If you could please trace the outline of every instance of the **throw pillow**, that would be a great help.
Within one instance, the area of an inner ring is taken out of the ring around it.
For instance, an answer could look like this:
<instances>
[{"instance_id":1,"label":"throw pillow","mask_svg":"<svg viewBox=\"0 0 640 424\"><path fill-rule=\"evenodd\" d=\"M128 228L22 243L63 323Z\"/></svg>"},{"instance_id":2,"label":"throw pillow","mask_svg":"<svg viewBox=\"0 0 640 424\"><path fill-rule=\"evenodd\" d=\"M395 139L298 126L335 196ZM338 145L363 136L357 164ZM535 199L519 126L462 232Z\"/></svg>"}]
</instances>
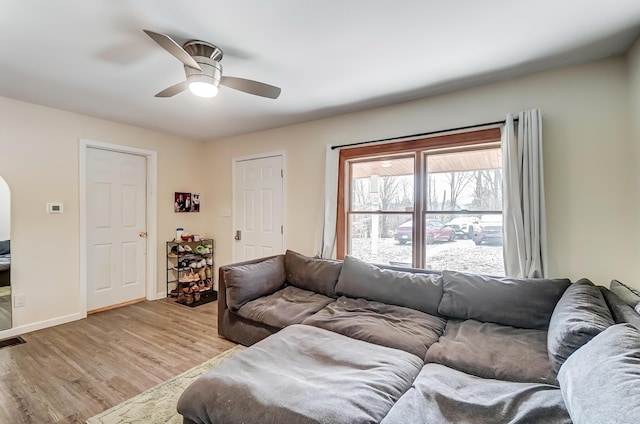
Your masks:
<instances>
[{"instance_id":1,"label":"throw pillow","mask_svg":"<svg viewBox=\"0 0 640 424\"><path fill-rule=\"evenodd\" d=\"M598 423L635 424L640 422L640 331L628 324L618 324L608 328L574 353L562 366L558 375L562 395L571 418L575 424Z\"/></svg>"},{"instance_id":2,"label":"throw pillow","mask_svg":"<svg viewBox=\"0 0 640 424\"><path fill-rule=\"evenodd\" d=\"M553 368L557 372L565 361L577 350L614 323L609 309L599 289L586 279L582 279L568 287L553 311L547 335L547 345Z\"/></svg>"},{"instance_id":3,"label":"throw pillow","mask_svg":"<svg viewBox=\"0 0 640 424\"><path fill-rule=\"evenodd\" d=\"M308 257L288 249L285 254L285 262L286 278L288 283L299 288L322 294L331 297L335 297L335 288L342 266L342 262L334 260Z\"/></svg>"},{"instance_id":4,"label":"throw pillow","mask_svg":"<svg viewBox=\"0 0 640 424\"><path fill-rule=\"evenodd\" d=\"M339 295L343 295L354 298L363 298L368 300L406 307L434 315L438 315L438 306L442 297L442 277L439 273L431 272L407 272L385 269L365 262L350 256L346 256L336 287L336 291Z\"/></svg>"},{"instance_id":5,"label":"throw pillow","mask_svg":"<svg viewBox=\"0 0 640 424\"><path fill-rule=\"evenodd\" d=\"M236 311L247 302L254 300L260 297L272 294L285 287L285 276L284 255L279 255L268 259L254 263L239 265L234 265L221 267L223 273L226 289L226 295L227 305L232 311Z\"/></svg>"},{"instance_id":6,"label":"throw pillow","mask_svg":"<svg viewBox=\"0 0 640 424\"><path fill-rule=\"evenodd\" d=\"M478 274L471 274L454 271L443 271L443 282L444 294L438 309L439 313L449 317L463 319L474 319L478 321L495 323L514 327L547 330L555 305L570 284L570 279L522 279L507 277L495 277Z\"/></svg>"}]
</instances>

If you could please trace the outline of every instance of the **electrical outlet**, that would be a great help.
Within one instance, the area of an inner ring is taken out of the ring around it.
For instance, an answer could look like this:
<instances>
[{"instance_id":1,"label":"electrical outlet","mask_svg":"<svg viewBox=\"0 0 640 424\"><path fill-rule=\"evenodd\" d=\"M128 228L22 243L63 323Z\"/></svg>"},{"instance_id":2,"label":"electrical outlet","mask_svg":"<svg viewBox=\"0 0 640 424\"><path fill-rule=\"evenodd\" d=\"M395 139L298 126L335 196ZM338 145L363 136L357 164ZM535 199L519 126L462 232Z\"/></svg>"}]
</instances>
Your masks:
<instances>
[{"instance_id":1,"label":"electrical outlet","mask_svg":"<svg viewBox=\"0 0 640 424\"><path fill-rule=\"evenodd\" d=\"M15 294L14 297L14 307L21 307L25 306L26 298L25 294Z\"/></svg>"}]
</instances>

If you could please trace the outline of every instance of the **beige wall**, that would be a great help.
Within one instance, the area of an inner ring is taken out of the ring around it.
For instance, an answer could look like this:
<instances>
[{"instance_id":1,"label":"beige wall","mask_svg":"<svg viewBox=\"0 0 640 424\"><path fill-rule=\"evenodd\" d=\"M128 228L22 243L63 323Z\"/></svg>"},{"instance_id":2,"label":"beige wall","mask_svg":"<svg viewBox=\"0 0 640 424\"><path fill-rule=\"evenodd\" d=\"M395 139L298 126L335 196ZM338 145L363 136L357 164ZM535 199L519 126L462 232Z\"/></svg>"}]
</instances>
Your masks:
<instances>
[{"instance_id":1,"label":"beige wall","mask_svg":"<svg viewBox=\"0 0 640 424\"><path fill-rule=\"evenodd\" d=\"M598 284L607 284L611 278L618 278L640 289L635 269L640 241L636 213L640 205L638 194L640 147L640 42L628 56L529 76L426 99L203 144L195 141L0 97L0 175L6 179L12 191L12 212L13 286L16 293L26 294L26 306L14 310L14 325L18 330L75 318L81 313L79 262L79 197L78 140L85 139L158 151L158 201L157 292L162 295L165 280L164 240L172 238L177 225L216 238L215 260L218 265L232 261L232 220L223 214L231 205L231 158L283 150L286 155L286 247L309 255L316 252L318 226L321 220L325 144L340 144L447 128L501 119L506 113L537 107L544 112L544 142L551 273L573 278L588 277ZM172 195L175 191L201 191L203 208L201 214L173 214ZM45 215L45 203L53 201L65 203L64 215ZM0 332L0 339L10 332Z\"/></svg>"},{"instance_id":2,"label":"beige wall","mask_svg":"<svg viewBox=\"0 0 640 424\"><path fill-rule=\"evenodd\" d=\"M202 156L203 143L182 138L4 98L0 98L0 175L5 178L11 189L12 197L12 284L14 293L26 294L26 306L14 309L14 328L22 328L72 318L81 312L79 261L79 139L126 145L156 151L158 155L158 247L152 254L157 255L158 293L165 292L164 240L173 238L177 226L181 225L192 232L202 228L203 218L200 214L174 214L173 209L173 191L203 191L208 182L201 176L206 163ZM64 215L50 215L45 213L45 204L52 201L64 203ZM203 196L204 205L209 200Z\"/></svg>"},{"instance_id":3,"label":"beige wall","mask_svg":"<svg viewBox=\"0 0 640 424\"><path fill-rule=\"evenodd\" d=\"M10 238L10 201L11 195L10 190L8 186L0 174L0 241L6 240Z\"/></svg>"},{"instance_id":4,"label":"beige wall","mask_svg":"<svg viewBox=\"0 0 640 424\"><path fill-rule=\"evenodd\" d=\"M634 193L640 194L640 39L639 37L627 55L629 78L629 94L631 130L631 147L634 153L635 162L633 168L635 171L634 181L635 185L633 188ZM640 195L636 195L636 201L632 207L634 211L640 211ZM635 226L636 234L640 233L640 220L631 221ZM635 252L640 252L640 237L636 241L634 246ZM640 278L635 281L628 280L630 283L635 284L636 288L640 289Z\"/></svg>"},{"instance_id":5,"label":"beige wall","mask_svg":"<svg viewBox=\"0 0 640 424\"><path fill-rule=\"evenodd\" d=\"M206 147L214 182L206 194L215 200L217 208L210 213L211 230L217 241L217 264L232 262L231 217L220 216L219 208L231 208L231 163L233 157L282 150L286 152L286 247L307 254L316 254L317 226L321 219L325 145L347 143L449 128L502 119L507 113L533 108L542 108L550 267L551 275L574 278L589 277L597 284L608 285L610 279L618 278L640 288L636 267L639 257L634 249L638 235L634 222L637 214L628 204L638 198L632 180L635 163L631 155L628 101L628 67L625 58L614 58L594 63L546 72L427 99L211 142Z\"/></svg>"}]
</instances>

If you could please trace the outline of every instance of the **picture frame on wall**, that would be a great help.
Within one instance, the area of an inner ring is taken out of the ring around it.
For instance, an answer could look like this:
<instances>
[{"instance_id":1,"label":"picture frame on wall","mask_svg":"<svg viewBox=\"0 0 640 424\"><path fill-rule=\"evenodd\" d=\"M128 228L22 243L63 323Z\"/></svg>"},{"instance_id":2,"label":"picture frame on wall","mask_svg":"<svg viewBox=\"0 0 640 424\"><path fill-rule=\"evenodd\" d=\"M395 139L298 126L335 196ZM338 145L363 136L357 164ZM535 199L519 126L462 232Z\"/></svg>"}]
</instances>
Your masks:
<instances>
[{"instance_id":1,"label":"picture frame on wall","mask_svg":"<svg viewBox=\"0 0 640 424\"><path fill-rule=\"evenodd\" d=\"M200 212L200 197L199 193L179 192L175 192L174 197L174 212Z\"/></svg>"}]
</instances>

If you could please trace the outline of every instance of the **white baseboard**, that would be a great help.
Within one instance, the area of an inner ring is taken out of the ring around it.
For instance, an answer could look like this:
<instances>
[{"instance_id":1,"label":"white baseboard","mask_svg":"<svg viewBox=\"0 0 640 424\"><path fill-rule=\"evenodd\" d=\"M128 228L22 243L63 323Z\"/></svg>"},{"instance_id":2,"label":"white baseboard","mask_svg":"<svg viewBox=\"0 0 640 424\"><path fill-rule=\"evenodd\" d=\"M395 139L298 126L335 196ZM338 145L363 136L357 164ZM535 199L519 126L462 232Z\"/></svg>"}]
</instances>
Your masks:
<instances>
[{"instance_id":1,"label":"white baseboard","mask_svg":"<svg viewBox=\"0 0 640 424\"><path fill-rule=\"evenodd\" d=\"M68 315L25 325L19 326L6 330L0 331L0 339L4 339L18 336L27 333L51 327L86 318L86 314L78 313Z\"/></svg>"},{"instance_id":2,"label":"white baseboard","mask_svg":"<svg viewBox=\"0 0 640 424\"><path fill-rule=\"evenodd\" d=\"M165 299L163 298L167 297L167 293L163 291L164 292L156 293L156 294L154 298L148 299L151 300L156 300Z\"/></svg>"}]
</instances>

